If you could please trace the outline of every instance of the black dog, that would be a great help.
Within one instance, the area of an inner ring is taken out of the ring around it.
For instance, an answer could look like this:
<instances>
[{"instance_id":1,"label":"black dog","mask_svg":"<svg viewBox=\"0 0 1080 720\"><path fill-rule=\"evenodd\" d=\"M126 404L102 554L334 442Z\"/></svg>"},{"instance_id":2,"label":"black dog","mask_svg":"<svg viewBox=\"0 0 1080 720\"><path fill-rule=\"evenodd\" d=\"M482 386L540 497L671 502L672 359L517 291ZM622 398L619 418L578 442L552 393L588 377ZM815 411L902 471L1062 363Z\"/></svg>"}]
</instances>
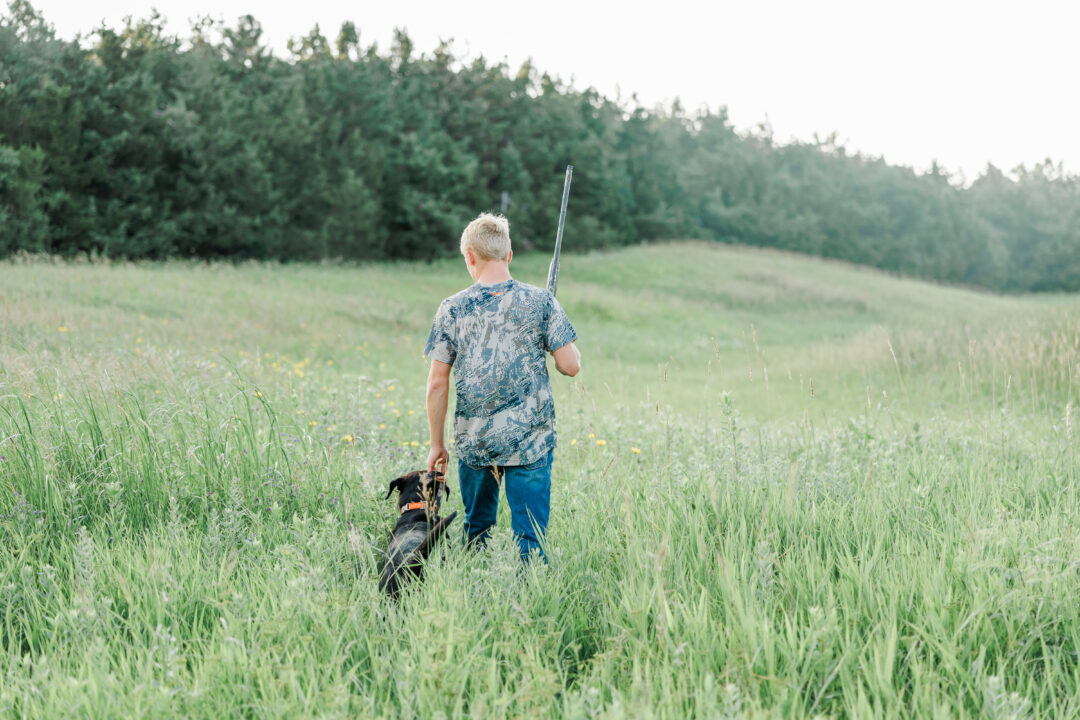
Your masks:
<instances>
[{"instance_id":1,"label":"black dog","mask_svg":"<svg viewBox=\"0 0 1080 720\"><path fill-rule=\"evenodd\" d=\"M396 487L399 492L398 504L400 516L392 532L379 584L379 590L396 598L407 581L422 574L423 563L456 516L457 511L445 518L439 518L440 488L450 497L443 473L415 471L390 482L387 497L391 495Z\"/></svg>"}]
</instances>

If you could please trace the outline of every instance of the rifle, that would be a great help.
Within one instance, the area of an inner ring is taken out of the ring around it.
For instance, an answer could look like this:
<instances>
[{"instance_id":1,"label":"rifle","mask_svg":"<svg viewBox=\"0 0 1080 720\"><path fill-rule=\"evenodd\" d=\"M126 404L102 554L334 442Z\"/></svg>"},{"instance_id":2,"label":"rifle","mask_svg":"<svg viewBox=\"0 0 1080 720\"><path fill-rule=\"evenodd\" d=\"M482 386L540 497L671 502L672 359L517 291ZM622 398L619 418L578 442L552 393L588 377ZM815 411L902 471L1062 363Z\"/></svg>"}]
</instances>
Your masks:
<instances>
[{"instance_id":1,"label":"rifle","mask_svg":"<svg viewBox=\"0 0 1080 720\"><path fill-rule=\"evenodd\" d=\"M554 296L557 290L560 254L567 206L573 170L573 165L567 165L565 179L553 258L549 267L547 286L548 291Z\"/></svg>"}]
</instances>

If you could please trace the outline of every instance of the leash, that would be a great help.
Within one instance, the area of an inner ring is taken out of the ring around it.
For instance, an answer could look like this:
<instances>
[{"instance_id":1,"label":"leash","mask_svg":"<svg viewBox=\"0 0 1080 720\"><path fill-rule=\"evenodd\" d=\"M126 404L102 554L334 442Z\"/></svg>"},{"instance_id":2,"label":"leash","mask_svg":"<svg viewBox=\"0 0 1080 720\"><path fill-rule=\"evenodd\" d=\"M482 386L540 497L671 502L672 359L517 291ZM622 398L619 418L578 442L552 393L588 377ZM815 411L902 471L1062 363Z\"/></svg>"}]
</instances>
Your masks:
<instances>
[{"instance_id":1,"label":"leash","mask_svg":"<svg viewBox=\"0 0 1080 720\"><path fill-rule=\"evenodd\" d=\"M432 510L436 510L426 501L414 501L402 506L400 510L400 514L404 514L406 512L419 509ZM446 484L446 480L444 475L437 475L434 482ZM438 490L436 490L434 495L438 496Z\"/></svg>"}]
</instances>

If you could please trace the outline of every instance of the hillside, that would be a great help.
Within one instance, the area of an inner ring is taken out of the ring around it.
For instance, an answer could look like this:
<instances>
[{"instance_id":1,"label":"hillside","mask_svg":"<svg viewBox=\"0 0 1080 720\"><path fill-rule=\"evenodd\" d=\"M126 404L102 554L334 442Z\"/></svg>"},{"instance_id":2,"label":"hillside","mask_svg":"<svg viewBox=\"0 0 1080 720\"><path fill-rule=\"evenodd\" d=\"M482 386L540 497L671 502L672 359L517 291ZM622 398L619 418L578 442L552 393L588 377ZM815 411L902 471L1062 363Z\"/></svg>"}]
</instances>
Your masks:
<instances>
[{"instance_id":1,"label":"hillside","mask_svg":"<svg viewBox=\"0 0 1080 720\"><path fill-rule=\"evenodd\" d=\"M635 408L648 401L689 415L709 414L709 401L722 391L731 391L745 415L761 418L802 417L804 411L838 416L857 415L866 407L867 387L873 406L884 399L914 413L968 412L995 398L1021 407L1052 414L1063 410L1070 377L1060 375L1072 352L1079 301L1071 296L1006 297L900 278L854 266L783 253L701 243L683 243L565 256L559 296L580 334L586 369L579 380L559 387L581 387L596 408ZM470 282L459 260L383 265L284 265L115 264L100 266L53 264L1 265L6 333L19 344L6 350L8 367L40 368L39 350L54 354L61 365L95 361L177 371L173 362L220 362L216 376L228 377L227 363L234 363L240 373L272 387L327 382L337 386L363 375L371 379L397 378L420 408L426 370L420 354L437 302ZM516 258L512 269L519 280L543 286L548 258L533 253ZM304 378L282 371L308 358ZM1062 362L1052 370L1030 362L1034 356Z\"/></svg>"},{"instance_id":2,"label":"hillside","mask_svg":"<svg viewBox=\"0 0 1080 720\"><path fill-rule=\"evenodd\" d=\"M0 262L0 717L486 717L605 718L643 717L1070 717L1080 705L1080 639L1076 377L1080 348L1080 300L1072 296L1004 297L933 285L804 257L684 242L564 257L559 296L580 334L585 369L575 381L556 378L560 441L554 468L546 564L521 567L505 504L486 552L463 552L457 524L428 566L423 583L392 604L376 588L395 508L386 495L389 481L422 465L427 454L422 347L436 304L468 280L461 261L362 265ZM542 284L548 258L526 254L511 265L519 280ZM445 512L462 510L454 467Z\"/></svg>"}]
</instances>

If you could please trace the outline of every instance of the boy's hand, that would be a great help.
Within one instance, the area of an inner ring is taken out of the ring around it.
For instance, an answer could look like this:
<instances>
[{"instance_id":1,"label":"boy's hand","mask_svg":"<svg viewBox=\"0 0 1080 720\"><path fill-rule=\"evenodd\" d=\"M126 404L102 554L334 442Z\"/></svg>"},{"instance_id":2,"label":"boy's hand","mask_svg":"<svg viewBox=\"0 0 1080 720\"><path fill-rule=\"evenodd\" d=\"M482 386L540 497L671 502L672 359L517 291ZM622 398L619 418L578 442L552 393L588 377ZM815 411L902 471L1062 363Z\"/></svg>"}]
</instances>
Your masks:
<instances>
[{"instance_id":1,"label":"boy's hand","mask_svg":"<svg viewBox=\"0 0 1080 720\"><path fill-rule=\"evenodd\" d=\"M427 461L427 471L445 473L448 461L448 450L443 446L438 446L432 445Z\"/></svg>"}]
</instances>

